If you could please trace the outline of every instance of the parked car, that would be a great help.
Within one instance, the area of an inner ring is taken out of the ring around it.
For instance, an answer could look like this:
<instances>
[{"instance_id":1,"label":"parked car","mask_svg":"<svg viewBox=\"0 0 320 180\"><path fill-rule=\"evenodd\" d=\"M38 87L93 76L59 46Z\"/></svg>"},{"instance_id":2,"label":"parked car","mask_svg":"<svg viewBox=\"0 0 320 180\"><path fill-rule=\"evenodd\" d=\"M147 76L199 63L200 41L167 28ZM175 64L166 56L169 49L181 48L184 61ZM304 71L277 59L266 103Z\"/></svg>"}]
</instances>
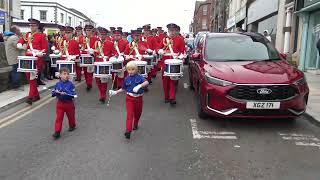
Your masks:
<instances>
[{"instance_id":1,"label":"parked car","mask_svg":"<svg viewBox=\"0 0 320 180\"><path fill-rule=\"evenodd\" d=\"M213 117L234 118L279 118L294 119L305 112L308 99L309 90L304 73L288 63L280 53L261 35L254 33L207 33L199 44L196 51L192 56L189 67L189 71L190 87L195 90L198 101L198 113L199 117L203 118L209 115Z\"/></svg>"}]
</instances>

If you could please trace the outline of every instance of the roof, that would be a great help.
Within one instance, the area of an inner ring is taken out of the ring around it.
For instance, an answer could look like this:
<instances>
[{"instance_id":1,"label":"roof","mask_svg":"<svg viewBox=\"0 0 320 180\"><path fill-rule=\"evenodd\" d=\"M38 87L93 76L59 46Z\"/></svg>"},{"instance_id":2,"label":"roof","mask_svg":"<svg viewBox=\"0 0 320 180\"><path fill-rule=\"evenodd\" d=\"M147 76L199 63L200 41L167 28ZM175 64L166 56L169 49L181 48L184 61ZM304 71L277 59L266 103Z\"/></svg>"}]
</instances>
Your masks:
<instances>
[{"instance_id":1,"label":"roof","mask_svg":"<svg viewBox=\"0 0 320 180\"><path fill-rule=\"evenodd\" d=\"M68 8L69 10L75 13L79 14L84 17L89 21L95 23L94 21L81 12L73 8Z\"/></svg>"}]
</instances>

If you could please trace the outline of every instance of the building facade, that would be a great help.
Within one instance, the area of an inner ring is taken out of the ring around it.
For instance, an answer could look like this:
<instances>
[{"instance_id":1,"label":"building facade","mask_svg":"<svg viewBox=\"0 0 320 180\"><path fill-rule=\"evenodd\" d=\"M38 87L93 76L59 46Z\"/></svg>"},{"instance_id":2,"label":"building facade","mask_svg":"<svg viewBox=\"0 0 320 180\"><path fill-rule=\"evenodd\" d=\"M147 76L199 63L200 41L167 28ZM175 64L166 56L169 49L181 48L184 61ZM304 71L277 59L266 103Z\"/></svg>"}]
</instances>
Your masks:
<instances>
[{"instance_id":1,"label":"building facade","mask_svg":"<svg viewBox=\"0 0 320 180\"><path fill-rule=\"evenodd\" d=\"M58 25L69 25L73 27L78 26L84 26L85 24L90 22L94 25L96 24L82 13L72 8L68 8L58 3L54 2L40 2L32 1L26 0L28 1L21 1L21 6L20 17L13 19L13 23L21 27L22 32L26 32L29 31L28 19L33 18L37 19L41 21L41 23L45 24L45 33L50 34L54 33L58 31Z\"/></svg>"},{"instance_id":2,"label":"building facade","mask_svg":"<svg viewBox=\"0 0 320 180\"><path fill-rule=\"evenodd\" d=\"M20 0L0 0L0 32L7 31L8 31L11 25L13 17L14 18L18 18L20 15Z\"/></svg>"},{"instance_id":3,"label":"building facade","mask_svg":"<svg viewBox=\"0 0 320 180\"><path fill-rule=\"evenodd\" d=\"M311 72L319 73L320 69L320 60L319 55L320 53L316 47L316 45L320 38L320 0L302 0L296 2L296 10L295 14L299 16L302 26L300 34L301 34L301 49L299 63L299 69Z\"/></svg>"},{"instance_id":4,"label":"building facade","mask_svg":"<svg viewBox=\"0 0 320 180\"><path fill-rule=\"evenodd\" d=\"M196 1L195 6L194 16L193 21L193 31L196 35L198 32L205 31L212 31L213 27L212 22L213 13L212 8L212 0L207 0L205 1Z\"/></svg>"},{"instance_id":5,"label":"building facade","mask_svg":"<svg viewBox=\"0 0 320 180\"><path fill-rule=\"evenodd\" d=\"M229 31L235 31L237 27L241 28L244 30L246 30L247 20L247 0L230 0L229 3L229 11L228 15L227 26L226 26Z\"/></svg>"},{"instance_id":6,"label":"building facade","mask_svg":"<svg viewBox=\"0 0 320 180\"><path fill-rule=\"evenodd\" d=\"M225 30L223 29L227 26L226 23L228 18L229 10L229 1L227 0L215 0L215 1L211 3L213 4L212 7L213 16L212 21L213 31L216 32L221 32Z\"/></svg>"}]
</instances>

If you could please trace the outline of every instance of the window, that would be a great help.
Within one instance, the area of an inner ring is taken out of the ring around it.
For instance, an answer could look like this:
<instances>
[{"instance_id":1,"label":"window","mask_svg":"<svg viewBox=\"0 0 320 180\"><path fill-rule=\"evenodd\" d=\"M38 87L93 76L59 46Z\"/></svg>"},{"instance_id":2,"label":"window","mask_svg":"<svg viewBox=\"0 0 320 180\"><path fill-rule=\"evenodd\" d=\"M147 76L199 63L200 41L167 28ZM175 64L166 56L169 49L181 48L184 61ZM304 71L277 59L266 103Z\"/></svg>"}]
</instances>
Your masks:
<instances>
[{"instance_id":1,"label":"window","mask_svg":"<svg viewBox=\"0 0 320 180\"><path fill-rule=\"evenodd\" d=\"M61 17L60 21L63 25L64 21L64 14L62 13L61 12L60 17Z\"/></svg>"},{"instance_id":2,"label":"window","mask_svg":"<svg viewBox=\"0 0 320 180\"><path fill-rule=\"evenodd\" d=\"M251 61L274 60L278 60L280 59L277 51L270 43L265 41L265 39L258 37L243 35L234 35L236 36L216 37L208 37L205 52L206 59L210 61L235 61L233 60L242 61ZM229 50L232 49L232 51Z\"/></svg>"},{"instance_id":3,"label":"window","mask_svg":"<svg viewBox=\"0 0 320 180\"><path fill-rule=\"evenodd\" d=\"M4 1L5 2L4 0L0 0L0 7L1 9L5 9Z\"/></svg>"},{"instance_id":4,"label":"window","mask_svg":"<svg viewBox=\"0 0 320 180\"><path fill-rule=\"evenodd\" d=\"M40 21L47 21L47 11L44 11L40 10Z\"/></svg>"},{"instance_id":5,"label":"window","mask_svg":"<svg viewBox=\"0 0 320 180\"><path fill-rule=\"evenodd\" d=\"M209 6L205 5L203 7L203 15L207 15L208 7Z\"/></svg>"},{"instance_id":6,"label":"window","mask_svg":"<svg viewBox=\"0 0 320 180\"><path fill-rule=\"evenodd\" d=\"M82 28L82 21L80 21L80 25Z\"/></svg>"},{"instance_id":7,"label":"window","mask_svg":"<svg viewBox=\"0 0 320 180\"><path fill-rule=\"evenodd\" d=\"M23 21L24 19L24 10L21 10L20 15L20 17Z\"/></svg>"},{"instance_id":8,"label":"window","mask_svg":"<svg viewBox=\"0 0 320 180\"><path fill-rule=\"evenodd\" d=\"M68 23L70 27L71 25L71 23L72 19L69 15L68 19Z\"/></svg>"},{"instance_id":9,"label":"window","mask_svg":"<svg viewBox=\"0 0 320 180\"><path fill-rule=\"evenodd\" d=\"M202 28L203 30L207 30L207 20L206 19L202 19Z\"/></svg>"}]
</instances>

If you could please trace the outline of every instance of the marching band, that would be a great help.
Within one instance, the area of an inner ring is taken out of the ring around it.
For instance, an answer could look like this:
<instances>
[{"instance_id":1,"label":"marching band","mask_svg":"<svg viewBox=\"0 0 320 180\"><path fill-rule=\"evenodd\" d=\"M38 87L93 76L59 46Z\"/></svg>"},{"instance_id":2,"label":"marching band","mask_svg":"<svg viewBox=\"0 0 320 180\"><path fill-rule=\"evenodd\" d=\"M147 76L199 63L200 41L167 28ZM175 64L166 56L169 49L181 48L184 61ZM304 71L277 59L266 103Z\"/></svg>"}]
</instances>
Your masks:
<instances>
[{"instance_id":1,"label":"marching band","mask_svg":"<svg viewBox=\"0 0 320 180\"><path fill-rule=\"evenodd\" d=\"M165 103L176 104L176 88L178 81L182 76L183 62L186 52L184 40L180 33L180 27L173 23L167 24L168 36L160 26L152 29L150 23L136 29L130 31L131 33L122 32L122 27L110 27L110 31L102 27L95 28L91 25L85 25L84 29L80 26L74 28L69 26L59 26L60 34L55 40L54 46L52 47L51 64L58 68L58 71L63 68L67 68L69 73L76 81L81 82L82 71L83 72L88 92L92 89L94 77L99 91L99 100L103 105L113 95L115 91L123 89L126 84L125 79L130 76L126 68L127 63L133 61L137 68L137 73L146 80L148 84L152 84L152 79L156 77L157 73L161 71ZM48 43L44 34L39 31L40 22L35 19L29 19L31 31L18 41L17 47L21 49L27 49L26 56L19 57L19 66L31 62L30 66L23 66L20 71L25 72L30 84L29 96L27 102L29 104L40 99L39 93L37 87L38 72L41 72L43 64L43 56L48 50ZM143 92L148 92L148 85L143 85ZM111 91L108 93L108 83L111 82ZM126 95L136 97L133 91ZM130 33L132 40L126 39ZM34 64L36 65L36 70L32 69ZM127 132L129 132L127 124Z\"/></svg>"}]
</instances>

